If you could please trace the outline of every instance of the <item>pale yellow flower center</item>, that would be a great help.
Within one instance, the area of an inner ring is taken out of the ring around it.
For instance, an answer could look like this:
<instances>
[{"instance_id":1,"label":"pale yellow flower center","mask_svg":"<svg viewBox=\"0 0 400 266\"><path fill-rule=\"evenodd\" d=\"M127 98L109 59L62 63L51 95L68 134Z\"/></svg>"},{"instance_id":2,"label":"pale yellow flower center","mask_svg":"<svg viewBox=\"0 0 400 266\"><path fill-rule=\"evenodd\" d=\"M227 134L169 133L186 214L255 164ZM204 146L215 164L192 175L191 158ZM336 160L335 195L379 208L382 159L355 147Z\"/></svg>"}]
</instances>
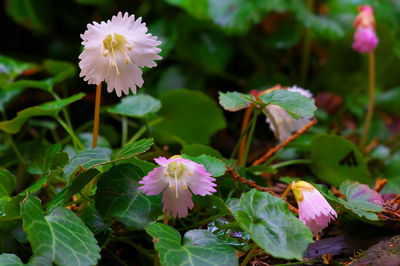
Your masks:
<instances>
[{"instance_id":1,"label":"pale yellow flower center","mask_svg":"<svg viewBox=\"0 0 400 266\"><path fill-rule=\"evenodd\" d=\"M173 162L169 164L168 165L165 174L171 178L171 180L169 186L171 189L175 189L176 198L180 197L179 196L178 191L178 183L183 183L182 187L185 191L187 188L186 182L184 180L178 181L178 180L183 178L185 173L185 171L187 175L191 175L191 172L180 162ZM171 159L181 158L183 157L179 155L175 155L170 158ZM174 182L174 183L171 182L175 181Z\"/></svg>"},{"instance_id":2,"label":"pale yellow flower center","mask_svg":"<svg viewBox=\"0 0 400 266\"><path fill-rule=\"evenodd\" d=\"M296 201L300 202L301 201L304 199L303 191L312 191L315 189L312 185L307 182L303 181L299 181L297 182L293 182L292 185L292 190L294 194Z\"/></svg>"},{"instance_id":3,"label":"pale yellow flower center","mask_svg":"<svg viewBox=\"0 0 400 266\"><path fill-rule=\"evenodd\" d=\"M112 34L108 34L104 40L103 41L104 50L103 55L106 57L110 56L110 62L112 66L116 68L117 75L119 75L119 71L118 66L116 59L116 54L121 53L124 57L124 63L127 64L131 63L131 61L128 55L127 56L127 51L131 51L132 47L129 43L125 38L124 36L114 33Z\"/></svg>"}]
</instances>

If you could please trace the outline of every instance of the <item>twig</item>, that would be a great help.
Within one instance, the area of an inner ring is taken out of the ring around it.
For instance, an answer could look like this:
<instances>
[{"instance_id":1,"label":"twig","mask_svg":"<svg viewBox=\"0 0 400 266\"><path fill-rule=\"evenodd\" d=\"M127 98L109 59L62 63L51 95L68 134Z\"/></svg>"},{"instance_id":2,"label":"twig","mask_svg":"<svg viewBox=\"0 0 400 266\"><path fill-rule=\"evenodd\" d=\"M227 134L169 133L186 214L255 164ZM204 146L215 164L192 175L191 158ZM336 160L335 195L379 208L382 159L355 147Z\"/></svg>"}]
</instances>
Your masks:
<instances>
[{"instance_id":1,"label":"twig","mask_svg":"<svg viewBox=\"0 0 400 266\"><path fill-rule=\"evenodd\" d=\"M245 178L241 176L231 168L229 167L227 167L227 171L232 177L235 181L237 181L263 192L267 192L274 196L281 198L281 196L272 191L272 188L268 188L257 185L254 181L245 179ZM294 207L294 206L287 202L289 208L292 212L297 213L298 213L298 209Z\"/></svg>"},{"instance_id":2,"label":"twig","mask_svg":"<svg viewBox=\"0 0 400 266\"><path fill-rule=\"evenodd\" d=\"M318 122L316 121L318 120L314 119L298 131L293 135L286 139L281 143L275 147L269 150L263 155L258 159L253 162L253 165L258 165L264 162L271 156L278 151L284 147L292 141L302 134L312 126Z\"/></svg>"},{"instance_id":3,"label":"twig","mask_svg":"<svg viewBox=\"0 0 400 266\"><path fill-rule=\"evenodd\" d=\"M383 188L386 184L387 183L387 179L376 178L376 182L374 188L375 191L379 193Z\"/></svg>"}]
</instances>

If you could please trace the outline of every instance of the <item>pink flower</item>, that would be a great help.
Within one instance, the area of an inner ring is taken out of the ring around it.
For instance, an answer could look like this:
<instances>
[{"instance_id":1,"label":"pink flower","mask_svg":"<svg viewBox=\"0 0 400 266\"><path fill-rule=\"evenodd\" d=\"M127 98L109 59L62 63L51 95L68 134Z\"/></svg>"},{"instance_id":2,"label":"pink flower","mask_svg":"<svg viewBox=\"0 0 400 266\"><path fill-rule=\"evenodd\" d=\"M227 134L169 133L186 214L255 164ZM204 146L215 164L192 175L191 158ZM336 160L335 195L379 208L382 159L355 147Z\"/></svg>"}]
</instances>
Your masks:
<instances>
[{"instance_id":1,"label":"pink flower","mask_svg":"<svg viewBox=\"0 0 400 266\"><path fill-rule=\"evenodd\" d=\"M144 185L139 188L145 195L156 195L163 192L163 211L168 215L181 218L187 216L188 210L194 207L194 204L192 200L192 193L197 194L202 196L209 195L217 191L213 188L217 185L213 183L215 180L206 170L203 165L198 164L190 160L184 159L181 156L177 155L168 159L161 157L155 159L156 163L160 165L160 167L155 168L138 183Z\"/></svg>"},{"instance_id":2,"label":"pink flower","mask_svg":"<svg viewBox=\"0 0 400 266\"><path fill-rule=\"evenodd\" d=\"M152 36L143 22L141 17L135 19L135 16L120 12L115 16L105 22L88 24L87 29L81 36L83 42L84 50L79 56L80 61L79 66L81 70L80 76L90 84L99 84L104 80L107 84L107 92L115 91L119 98L123 93L128 95L130 89L135 95L137 87L142 87L143 83L142 72L141 68L146 67L155 67L157 64L153 61L163 59L159 55L161 49L157 47L161 43L156 36Z\"/></svg>"},{"instance_id":3,"label":"pink flower","mask_svg":"<svg viewBox=\"0 0 400 266\"><path fill-rule=\"evenodd\" d=\"M360 6L359 9L360 13L357 16L354 22L354 26L356 30L354 36L353 49L358 52L363 53L369 53L373 51L376 47L379 41L375 29L375 19L373 13L373 7L366 5L364 6Z\"/></svg>"},{"instance_id":4,"label":"pink flower","mask_svg":"<svg viewBox=\"0 0 400 266\"><path fill-rule=\"evenodd\" d=\"M372 27L358 27L354 35L353 49L358 52L363 53L368 53L373 51L376 47L379 41L375 31Z\"/></svg>"},{"instance_id":5,"label":"pink flower","mask_svg":"<svg viewBox=\"0 0 400 266\"><path fill-rule=\"evenodd\" d=\"M335 211L317 189L310 184L304 181L292 182L292 190L294 193L299 209L299 219L315 234L320 233L324 228L328 226L329 222L337 217L337 213Z\"/></svg>"}]
</instances>

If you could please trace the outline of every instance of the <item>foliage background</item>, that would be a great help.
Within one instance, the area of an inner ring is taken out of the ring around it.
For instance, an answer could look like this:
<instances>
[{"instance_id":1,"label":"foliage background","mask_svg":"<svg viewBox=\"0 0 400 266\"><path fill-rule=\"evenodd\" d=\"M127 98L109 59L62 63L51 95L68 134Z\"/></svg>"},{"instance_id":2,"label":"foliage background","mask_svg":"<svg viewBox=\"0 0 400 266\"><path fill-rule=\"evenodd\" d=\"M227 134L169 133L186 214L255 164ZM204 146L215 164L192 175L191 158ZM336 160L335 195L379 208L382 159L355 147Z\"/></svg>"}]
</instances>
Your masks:
<instances>
[{"instance_id":1,"label":"foliage background","mask_svg":"<svg viewBox=\"0 0 400 266\"><path fill-rule=\"evenodd\" d=\"M76 74L54 88L57 93L65 97L81 92L87 93L83 100L72 104L69 109L74 127L89 131L94 99L94 86L88 86L78 75L78 56L82 49L80 36L89 22L108 19L119 11L125 11L143 17L151 33L160 37L163 58L156 68L144 70L144 87L138 91L162 100L161 116L172 114L172 118L181 117L168 125L154 125L146 136L156 136L157 152L166 151L164 144L168 146L167 153L180 153L182 145L194 143L209 144L228 158L237 140L243 114L223 112L216 107L218 91L239 91L248 93L252 89L262 90L279 83L285 86L298 85L312 91L316 98L318 124L277 156L278 161L311 156L311 138L322 133L331 133L343 136L356 142L361 134L367 100L368 72L367 57L352 50L353 22L359 5L368 4L374 7L378 34L380 42L376 51L377 105L369 140L376 139L379 145L365 158L373 177L380 176L390 180L383 192L400 193L400 155L398 142L400 131L400 88L399 71L400 47L399 31L400 15L400 3L395 0L366 1L350 0L303 1L295 0L147 0L140 1L82 0L37 1L29 0L5 0L0 11L1 37L0 54L24 61L40 64L46 59L64 60L76 66ZM22 109L52 100L51 95L39 89L29 89L7 104L6 115L11 118ZM250 157L251 162L277 143L267 125L259 122ZM113 149L121 146L120 121L111 114L103 111L101 133ZM35 157L24 144L33 136L25 133L44 125L29 124L16 140L30 161ZM18 165L10 163L11 149L4 136L1 163L14 172L18 172ZM307 169L290 168L280 171L280 175L312 177L312 172ZM110 107L121 101L112 93L103 95L103 106ZM191 92L181 99L174 96L170 91L187 89ZM25 77L40 79L48 77L49 73L41 71ZM129 136L134 135L142 124L141 118L130 128ZM210 107L210 114L202 117L202 106ZM196 123L201 125L200 129L184 133L185 127L196 128ZM50 131L45 131L44 136L51 140ZM111 249L118 250L121 244L115 244ZM138 237L147 238L142 230ZM194 124L184 124L189 120L195 120ZM21 191L24 186L20 184L16 191ZM201 215L189 222L201 220ZM66 134L58 127L59 135ZM0 77L0 86L6 84ZM331 184L337 181L323 180ZM150 159L151 155L141 159Z\"/></svg>"}]
</instances>

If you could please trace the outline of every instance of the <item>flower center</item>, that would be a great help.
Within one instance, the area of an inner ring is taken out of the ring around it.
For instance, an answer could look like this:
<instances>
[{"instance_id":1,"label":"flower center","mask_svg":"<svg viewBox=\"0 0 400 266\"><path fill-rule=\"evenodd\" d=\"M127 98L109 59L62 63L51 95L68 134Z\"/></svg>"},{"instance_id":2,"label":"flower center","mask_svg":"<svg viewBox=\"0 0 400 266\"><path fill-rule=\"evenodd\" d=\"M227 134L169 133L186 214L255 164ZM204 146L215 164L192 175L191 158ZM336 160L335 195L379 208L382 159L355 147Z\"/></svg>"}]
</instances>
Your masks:
<instances>
[{"instance_id":1,"label":"flower center","mask_svg":"<svg viewBox=\"0 0 400 266\"><path fill-rule=\"evenodd\" d=\"M124 63L127 64L131 63L131 61L127 53L127 51L128 51L132 50L132 46L130 44L125 38L125 37L116 33L112 33L114 34L108 34L104 40L103 41L103 45L104 49L103 54L107 58L110 54L110 64L116 69L117 75L119 75L119 71L117 62L116 58L116 54L122 54L124 58Z\"/></svg>"},{"instance_id":2,"label":"flower center","mask_svg":"<svg viewBox=\"0 0 400 266\"><path fill-rule=\"evenodd\" d=\"M126 45L126 41L124 37L121 35L115 33L113 34L109 34L103 41L104 48L108 50L108 51L112 51L117 52L121 50L124 50Z\"/></svg>"},{"instance_id":3,"label":"flower center","mask_svg":"<svg viewBox=\"0 0 400 266\"><path fill-rule=\"evenodd\" d=\"M296 201L300 202L301 201L304 199L303 191L313 191L315 188L310 184L304 181L299 181L295 183L294 181L292 184L292 190L294 194Z\"/></svg>"}]
</instances>

